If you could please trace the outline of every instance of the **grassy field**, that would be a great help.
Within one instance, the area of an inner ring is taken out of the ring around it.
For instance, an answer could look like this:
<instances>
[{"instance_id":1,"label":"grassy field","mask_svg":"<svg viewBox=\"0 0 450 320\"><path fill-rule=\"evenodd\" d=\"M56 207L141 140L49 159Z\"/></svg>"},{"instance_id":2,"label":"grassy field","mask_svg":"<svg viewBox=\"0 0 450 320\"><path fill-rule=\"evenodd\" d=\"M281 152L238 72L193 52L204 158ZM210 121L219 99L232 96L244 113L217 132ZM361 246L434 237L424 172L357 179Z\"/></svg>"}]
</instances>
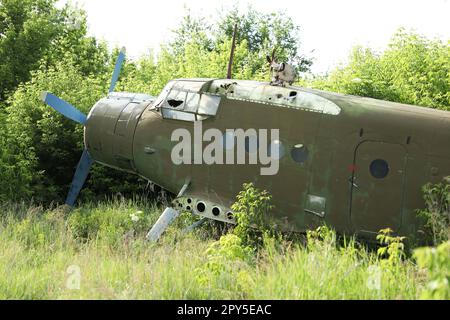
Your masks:
<instances>
[{"instance_id":1,"label":"grassy field","mask_svg":"<svg viewBox=\"0 0 450 320\"><path fill-rule=\"evenodd\" d=\"M150 244L144 241L145 232L159 216L160 210L143 202L122 200L94 205L85 205L69 213L62 209L46 210L25 205L6 205L1 209L0 238L0 299L415 299L420 297L427 283L427 270L419 269L411 258L391 264L377 258L376 252L366 250L352 240L343 245L337 245L334 233L330 232L320 239L312 237L303 245L285 241L267 240L264 247L255 252L241 246L238 238L232 235L225 236L219 241L208 226L187 235L181 231L193 218L184 215L165 235L159 244Z\"/></svg>"}]
</instances>

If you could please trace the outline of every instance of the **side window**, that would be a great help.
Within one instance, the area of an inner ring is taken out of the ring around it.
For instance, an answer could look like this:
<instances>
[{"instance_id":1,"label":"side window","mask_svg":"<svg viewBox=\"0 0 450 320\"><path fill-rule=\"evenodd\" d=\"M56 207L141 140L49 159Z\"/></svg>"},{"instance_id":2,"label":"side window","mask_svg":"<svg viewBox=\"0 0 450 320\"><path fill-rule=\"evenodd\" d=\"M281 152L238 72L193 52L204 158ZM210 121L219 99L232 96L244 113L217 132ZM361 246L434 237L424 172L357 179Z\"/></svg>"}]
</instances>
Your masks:
<instances>
[{"instance_id":1,"label":"side window","mask_svg":"<svg viewBox=\"0 0 450 320\"><path fill-rule=\"evenodd\" d=\"M153 107L159 108L161 105L166 99L173 85L173 82L169 82L158 97L153 103Z\"/></svg>"},{"instance_id":2,"label":"side window","mask_svg":"<svg viewBox=\"0 0 450 320\"><path fill-rule=\"evenodd\" d=\"M165 99L160 105L161 111L163 118L185 121L201 121L205 120L211 116L215 116L217 113L219 105L221 100L220 96L216 96L183 91L182 90L172 89Z\"/></svg>"},{"instance_id":3,"label":"side window","mask_svg":"<svg viewBox=\"0 0 450 320\"><path fill-rule=\"evenodd\" d=\"M377 179L383 179L387 177L389 173L390 170L389 165L386 160L380 159L375 159L370 165L370 172L373 177Z\"/></svg>"},{"instance_id":4,"label":"side window","mask_svg":"<svg viewBox=\"0 0 450 320\"><path fill-rule=\"evenodd\" d=\"M186 97L187 93L182 91L174 90L172 90L168 95L166 100L162 106L162 108L171 108L179 110L183 110L186 102Z\"/></svg>"},{"instance_id":5,"label":"side window","mask_svg":"<svg viewBox=\"0 0 450 320\"><path fill-rule=\"evenodd\" d=\"M197 113L204 115L208 115L215 116L217 113L221 98L219 96L205 95L203 94L201 97Z\"/></svg>"},{"instance_id":6,"label":"side window","mask_svg":"<svg viewBox=\"0 0 450 320\"><path fill-rule=\"evenodd\" d=\"M178 120L185 121L189 121L193 122L196 121L196 115L192 113L190 113L164 108L162 108L162 114L163 118L168 119Z\"/></svg>"},{"instance_id":7,"label":"side window","mask_svg":"<svg viewBox=\"0 0 450 320\"><path fill-rule=\"evenodd\" d=\"M188 112L196 113L199 105L200 103L200 94L196 93L187 93L186 103L185 106L185 110Z\"/></svg>"},{"instance_id":8,"label":"side window","mask_svg":"<svg viewBox=\"0 0 450 320\"><path fill-rule=\"evenodd\" d=\"M307 161L309 154L308 148L302 144L298 144L294 146L291 152L291 156L294 161L301 164Z\"/></svg>"},{"instance_id":9,"label":"side window","mask_svg":"<svg viewBox=\"0 0 450 320\"><path fill-rule=\"evenodd\" d=\"M167 96L167 97L161 105L161 113L164 119L170 119L184 121L195 121L195 114L184 112L184 110L186 107L186 102L187 92L180 91L173 88Z\"/></svg>"}]
</instances>

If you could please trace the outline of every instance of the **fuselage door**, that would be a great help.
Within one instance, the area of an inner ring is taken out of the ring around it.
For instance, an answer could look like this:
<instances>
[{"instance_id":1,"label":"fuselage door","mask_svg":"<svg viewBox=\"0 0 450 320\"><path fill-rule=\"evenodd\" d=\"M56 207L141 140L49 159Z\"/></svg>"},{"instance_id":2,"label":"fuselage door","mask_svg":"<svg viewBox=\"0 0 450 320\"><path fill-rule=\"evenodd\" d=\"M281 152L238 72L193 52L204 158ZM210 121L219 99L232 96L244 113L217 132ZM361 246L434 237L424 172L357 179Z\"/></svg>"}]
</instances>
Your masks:
<instances>
[{"instance_id":1,"label":"fuselage door","mask_svg":"<svg viewBox=\"0 0 450 320\"><path fill-rule=\"evenodd\" d=\"M351 186L351 206L350 213L352 223L358 233L376 233L380 230L388 227L396 231L400 228L401 224L405 176L405 171L407 155L406 149L402 145L375 141L367 141L360 144L357 148L355 154L355 158L353 180L350 180Z\"/></svg>"}]
</instances>

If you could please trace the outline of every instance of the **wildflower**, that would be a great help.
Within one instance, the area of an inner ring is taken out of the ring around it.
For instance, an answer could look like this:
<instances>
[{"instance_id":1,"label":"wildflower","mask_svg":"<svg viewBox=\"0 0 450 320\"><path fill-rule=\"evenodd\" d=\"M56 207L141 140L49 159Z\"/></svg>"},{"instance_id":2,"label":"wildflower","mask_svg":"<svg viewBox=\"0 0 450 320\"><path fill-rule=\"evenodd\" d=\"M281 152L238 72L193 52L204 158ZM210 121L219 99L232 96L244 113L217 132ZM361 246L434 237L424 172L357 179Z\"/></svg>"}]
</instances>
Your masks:
<instances>
[{"instance_id":1,"label":"wildflower","mask_svg":"<svg viewBox=\"0 0 450 320\"><path fill-rule=\"evenodd\" d=\"M137 211L137 212L130 215L132 221L136 223L137 222L141 219L140 218L143 214L143 212L141 211Z\"/></svg>"}]
</instances>

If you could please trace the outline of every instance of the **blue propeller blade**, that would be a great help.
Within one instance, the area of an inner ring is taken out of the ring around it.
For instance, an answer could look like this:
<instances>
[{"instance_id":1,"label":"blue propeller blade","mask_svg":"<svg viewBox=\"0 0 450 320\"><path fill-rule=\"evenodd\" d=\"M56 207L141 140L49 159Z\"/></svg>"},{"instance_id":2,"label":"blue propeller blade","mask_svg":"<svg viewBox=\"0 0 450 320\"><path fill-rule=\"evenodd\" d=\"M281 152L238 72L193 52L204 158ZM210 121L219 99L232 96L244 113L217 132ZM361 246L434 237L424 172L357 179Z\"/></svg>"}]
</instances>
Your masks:
<instances>
[{"instance_id":1,"label":"blue propeller blade","mask_svg":"<svg viewBox=\"0 0 450 320\"><path fill-rule=\"evenodd\" d=\"M81 112L73 106L65 101L59 98L51 93L47 92L43 92L41 97L42 101L63 115L68 118L74 121L84 125L87 119L86 115Z\"/></svg>"},{"instance_id":2,"label":"blue propeller blade","mask_svg":"<svg viewBox=\"0 0 450 320\"><path fill-rule=\"evenodd\" d=\"M86 149L83 153L76 170L70 190L66 200L66 204L72 207L74 206L77 198L86 180L93 162L93 161Z\"/></svg>"},{"instance_id":3,"label":"blue propeller blade","mask_svg":"<svg viewBox=\"0 0 450 320\"><path fill-rule=\"evenodd\" d=\"M119 54L115 67L112 78L109 90L109 93L113 92L115 90L116 84L118 80L122 67L123 63L125 59L125 55L126 51L125 48L122 48Z\"/></svg>"}]
</instances>

